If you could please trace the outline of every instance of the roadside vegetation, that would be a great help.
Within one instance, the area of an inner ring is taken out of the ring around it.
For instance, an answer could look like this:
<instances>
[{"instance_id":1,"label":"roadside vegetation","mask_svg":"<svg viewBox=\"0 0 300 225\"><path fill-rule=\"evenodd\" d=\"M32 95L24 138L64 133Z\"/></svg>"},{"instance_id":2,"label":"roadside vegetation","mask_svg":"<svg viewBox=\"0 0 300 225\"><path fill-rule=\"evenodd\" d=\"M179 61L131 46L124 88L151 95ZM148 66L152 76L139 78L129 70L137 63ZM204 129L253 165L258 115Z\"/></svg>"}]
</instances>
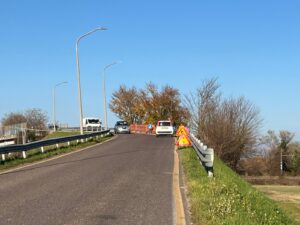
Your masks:
<instances>
[{"instance_id":1,"label":"roadside vegetation","mask_svg":"<svg viewBox=\"0 0 300 225\"><path fill-rule=\"evenodd\" d=\"M277 134L275 131L269 130L266 135L261 135L260 130L263 120L257 107L243 96L231 97L224 96L221 91L217 77L212 79L204 80L201 86L194 92L185 96L185 105L188 109L191 116L189 126L192 131L201 141L214 150L216 155L231 168L240 174L245 175L257 176L268 175L275 176L290 175L295 176L300 175L300 142L293 142L294 134L283 129Z\"/></svg>"},{"instance_id":2,"label":"roadside vegetation","mask_svg":"<svg viewBox=\"0 0 300 225\"><path fill-rule=\"evenodd\" d=\"M46 136L48 132L47 123L47 114L40 109L34 108L33 109L29 109L24 112L12 112L8 113L1 119L0 134L3 133L13 134L16 135L16 143L21 144L26 142L30 142L42 139Z\"/></svg>"},{"instance_id":3,"label":"roadside vegetation","mask_svg":"<svg viewBox=\"0 0 300 225\"><path fill-rule=\"evenodd\" d=\"M80 134L79 130L78 132L69 132L57 131L55 132L49 133L44 139L58 138L63 137L78 135L80 135Z\"/></svg>"},{"instance_id":4,"label":"roadside vegetation","mask_svg":"<svg viewBox=\"0 0 300 225\"><path fill-rule=\"evenodd\" d=\"M300 143L293 141L294 134L290 132L285 130L281 130L278 134L275 131L269 130L266 135L260 137L258 141L257 152L258 153L256 156L249 158L245 158L240 161L238 167L239 172L246 175L251 176L279 176L286 175L292 177L300 175ZM282 171L281 168L281 162L282 164Z\"/></svg>"},{"instance_id":5,"label":"roadside vegetation","mask_svg":"<svg viewBox=\"0 0 300 225\"><path fill-rule=\"evenodd\" d=\"M280 225L293 225L300 224L296 220L292 218L274 201L266 197L265 195L254 188L240 177L228 167L217 157L215 158L214 169L215 178L208 178L206 172L199 162L195 152L191 147L179 150L184 171L186 184L192 218L192 222L197 225L262 225L260 224L269 225L273 224Z\"/></svg>"},{"instance_id":6,"label":"roadside vegetation","mask_svg":"<svg viewBox=\"0 0 300 225\"><path fill-rule=\"evenodd\" d=\"M1 161L0 164L0 171L8 169L22 165L38 161L44 159L49 158L54 156L71 152L85 147L92 146L92 145L100 143L111 138L113 136L108 136L106 137L96 139L92 139L86 142L81 143L81 142L77 143L76 141L72 141L69 146L66 144L60 144L60 148L56 148L56 146L49 146L45 147L45 152L41 153L40 149L34 149L26 152L28 158L24 159L23 159L20 154L22 153L12 153L5 161ZM67 136L71 133L63 132L57 132L47 136L47 138L51 138ZM72 132L71 135L77 135Z\"/></svg>"}]
</instances>

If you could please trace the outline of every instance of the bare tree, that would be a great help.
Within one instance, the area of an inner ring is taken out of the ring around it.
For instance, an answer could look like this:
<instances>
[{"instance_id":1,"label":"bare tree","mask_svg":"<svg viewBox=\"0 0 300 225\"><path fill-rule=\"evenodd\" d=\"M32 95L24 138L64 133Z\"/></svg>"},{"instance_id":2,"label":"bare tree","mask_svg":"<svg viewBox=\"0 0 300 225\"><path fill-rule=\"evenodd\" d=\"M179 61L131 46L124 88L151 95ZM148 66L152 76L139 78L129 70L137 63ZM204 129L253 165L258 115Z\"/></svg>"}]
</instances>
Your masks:
<instances>
[{"instance_id":1,"label":"bare tree","mask_svg":"<svg viewBox=\"0 0 300 225\"><path fill-rule=\"evenodd\" d=\"M17 113L12 112L7 114L2 118L1 122L3 127L4 126L8 126L11 125L18 124L26 122L26 117L21 113L15 112Z\"/></svg>"},{"instance_id":2,"label":"bare tree","mask_svg":"<svg viewBox=\"0 0 300 225\"><path fill-rule=\"evenodd\" d=\"M222 159L228 163L232 168L235 168L241 156L246 156L252 153L254 149L256 143L258 132L261 122L259 116L259 112L256 107L243 97L235 99L224 100L220 106L218 110L216 121L212 129L217 135L211 134L207 143L211 143L213 147L217 149L218 152Z\"/></svg>"},{"instance_id":3,"label":"bare tree","mask_svg":"<svg viewBox=\"0 0 300 225\"><path fill-rule=\"evenodd\" d=\"M28 139L31 141L44 137L47 133L46 129L47 129L46 125L47 123L47 117L45 113L40 109L29 109L23 113L13 113L13 112L6 115L2 120L2 124L3 126L14 125L22 123L26 123L27 131L26 131ZM22 128L22 132L26 132L23 130Z\"/></svg>"},{"instance_id":4,"label":"bare tree","mask_svg":"<svg viewBox=\"0 0 300 225\"><path fill-rule=\"evenodd\" d=\"M45 113L40 109L32 108L34 109L29 109L25 111L24 115L26 119L27 125L28 128L38 130L46 130L47 126L47 118L46 113Z\"/></svg>"},{"instance_id":5,"label":"bare tree","mask_svg":"<svg viewBox=\"0 0 300 225\"><path fill-rule=\"evenodd\" d=\"M190 93L190 96L185 95L185 104L189 111L191 115L190 124L189 124L191 129L195 133L200 137L205 139L206 133L204 132L212 121L215 116L218 107L220 103L220 97L221 95L219 91L219 85L217 82L217 77L212 79L203 81L201 87L197 89L196 93Z\"/></svg>"},{"instance_id":6,"label":"bare tree","mask_svg":"<svg viewBox=\"0 0 300 225\"><path fill-rule=\"evenodd\" d=\"M203 82L202 87L198 89L196 93L186 97L186 104L189 109L192 116L191 122L191 126L201 140L210 147L214 148L219 157L234 169L235 169L238 162L241 157L251 153L256 142L258 132L261 122L258 109L250 102L243 97L226 99L222 100L219 90L219 85L216 78L214 78Z\"/></svg>"},{"instance_id":7,"label":"bare tree","mask_svg":"<svg viewBox=\"0 0 300 225\"><path fill-rule=\"evenodd\" d=\"M29 109L25 111L24 115L26 118L27 126L28 130L27 133L27 137L29 141L33 141L38 140L46 136L47 134L47 115L40 109L32 108L34 109Z\"/></svg>"}]
</instances>

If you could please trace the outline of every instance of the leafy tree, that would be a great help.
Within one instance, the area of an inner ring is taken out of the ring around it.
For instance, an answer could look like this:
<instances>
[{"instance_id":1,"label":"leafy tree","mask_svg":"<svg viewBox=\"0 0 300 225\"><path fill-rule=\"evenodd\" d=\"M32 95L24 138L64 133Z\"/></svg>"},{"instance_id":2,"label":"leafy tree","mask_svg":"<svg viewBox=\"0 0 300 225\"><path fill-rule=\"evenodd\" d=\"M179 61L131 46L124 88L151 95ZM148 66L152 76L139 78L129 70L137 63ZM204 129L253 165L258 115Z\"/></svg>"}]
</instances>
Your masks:
<instances>
[{"instance_id":1,"label":"leafy tree","mask_svg":"<svg viewBox=\"0 0 300 225\"><path fill-rule=\"evenodd\" d=\"M298 142L292 142L290 143L289 143L287 151L285 154L287 156L283 157L283 158L286 163L288 167L287 169L293 174L296 175L300 175L300 143Z\"/></svg>"},{"instance_id":2,"label":"leafy tree","mask_svg":"<svg viewBox=\"0 0 300 225\"><path fill-rule=\"evenodd\" d=\"M287 171L291 172L293 169L294 159L290 156L294 153L290 152L289 151L289 146L291 142L294 137L294 134L288 131L284 130L283 130L279 132L280 142L279 148L281 152L282 156L283 168L286 172Z\"/></svg>"},{"instance_id":3,"label":"leafy tree","mask_svg":"<svg viewBox=\"0 0 300 225\"><path fill-rule=\"evenodd\" d=\"M168 86L163 87L161 91L152 83L147 83L145 89L138 90L134 87L128 89L124 86L121 86L118 91L114 92L112 100L110 104L110 109L115 113L122 119L126 120L131 123L155 123L159 120L166 119L170 119L177 124L182 123L186 123L189 117L189 113L187 109L181 106L180 94L178 90Z\"/></svg>"},{"instance_id":4,"label":"leafy tree","mask_svg":"<svg viewBox=\"0 0 300 225\"><path fill-rule=\"evenodd\" d=\"M298 161L300 157L300 144L296 142L292 142L293 137L294 139L294 134L290 132L285 130L281 130L278 135L274 132L276 131L269 130L266 135L260 138L260 151L267 160L267 165L269 169L269 175L280 175L280 165L281 159L283 164L283 171L295 173L300 169L298 165Z\"/></svg>"},{"instance_id":5,"label":"leafy tree","mask_svg":"<svg viewBox=\"0 0 300 225\"><path fill-rule=\"evenodd\" d=\"M126 86L120 86L119 90L113 93L112 101L109 105L110 109L115 113L119 116L118 117L130 123L131 123L135 122L138 118L137 117L137 106L139 101L138 99L138 95L137 91L135 87L129 88L127 90Z\"/></svg>"}]
</instances>

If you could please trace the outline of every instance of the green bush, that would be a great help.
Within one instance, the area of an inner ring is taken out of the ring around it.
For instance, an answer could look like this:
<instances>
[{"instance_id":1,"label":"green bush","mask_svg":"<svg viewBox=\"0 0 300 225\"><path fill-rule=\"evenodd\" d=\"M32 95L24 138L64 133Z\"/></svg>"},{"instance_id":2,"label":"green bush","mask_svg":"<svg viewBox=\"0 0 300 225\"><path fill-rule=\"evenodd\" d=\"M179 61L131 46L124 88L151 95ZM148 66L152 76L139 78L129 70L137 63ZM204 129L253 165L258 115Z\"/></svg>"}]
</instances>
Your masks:
<instances>
[{"instance_id":1,"label":"green bush","mask_svg":"<svg viewBox=\"0 0 300 225\"><path fill-rule=\"evenodd\" d=\"M266 197L241 178L215 156L214 169L214 178L208 178L204 169L200 164L194 151L192 148L188 148L181 151L180 156L183 165L188 191L188 196L190 204L192 216L192 220L194 224L219 225L257 225L288 225L299 224L293 220L273 201Z\"/></svg>"}]
</instances>

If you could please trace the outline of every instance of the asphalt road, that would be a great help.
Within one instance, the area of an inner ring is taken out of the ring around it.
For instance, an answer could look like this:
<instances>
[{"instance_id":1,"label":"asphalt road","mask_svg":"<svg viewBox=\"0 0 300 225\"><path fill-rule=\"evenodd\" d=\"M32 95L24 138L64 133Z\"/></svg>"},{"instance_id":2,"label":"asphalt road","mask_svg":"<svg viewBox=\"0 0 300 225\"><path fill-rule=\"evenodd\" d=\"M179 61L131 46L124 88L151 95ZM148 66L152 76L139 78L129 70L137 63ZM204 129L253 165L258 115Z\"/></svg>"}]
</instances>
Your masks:
<instances>
[{"instance_id":1,"label":"asphalt road","mask_svg":"<svg viewBox=\"0 0 300 225\"><path fill-rule=\"evenodd\" d=\"M174 218L172 188L173 156L174 143L172 138L168 137L157 138L153 136L139 135L121 135L114 140L64 157L23 168L19 170L0 175L0 224L26 225L61 224L80 224L84 225L97 224L108 224L133 225L137 224L150 225L164 225L173 224Z\"/></svg>"}]
</instances>

